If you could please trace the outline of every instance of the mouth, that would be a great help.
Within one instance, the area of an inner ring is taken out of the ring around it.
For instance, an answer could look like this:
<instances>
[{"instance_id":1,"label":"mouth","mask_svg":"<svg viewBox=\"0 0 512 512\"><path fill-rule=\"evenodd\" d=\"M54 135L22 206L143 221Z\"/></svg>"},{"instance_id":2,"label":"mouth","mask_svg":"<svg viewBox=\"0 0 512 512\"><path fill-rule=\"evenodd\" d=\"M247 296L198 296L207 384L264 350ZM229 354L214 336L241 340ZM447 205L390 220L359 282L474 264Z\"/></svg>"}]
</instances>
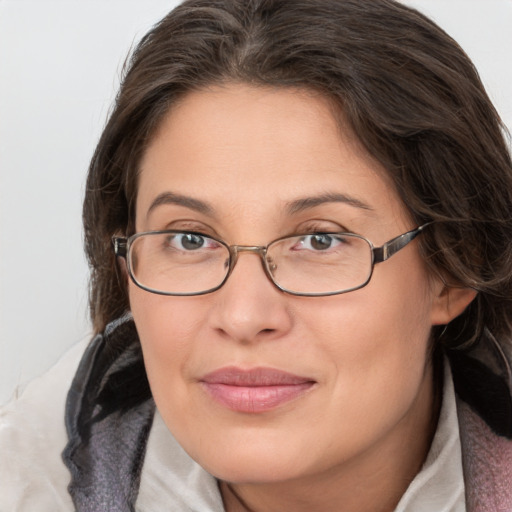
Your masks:
<instances>
[{"instance_id":1,"label":"mouth","mask_svg":"<svg viewBox=\"0 0 512 512\"><path fill-rule=\"evenodd\" d=\"M215 401L233 411L247 413L262 413L272 410L301 396L312 388L317 383L310 378L296 375L270 368L256 368L248 370L244 370L234 367L225 367L204 376L200 381L203 388Z\"/></svg>"}]
</instances>

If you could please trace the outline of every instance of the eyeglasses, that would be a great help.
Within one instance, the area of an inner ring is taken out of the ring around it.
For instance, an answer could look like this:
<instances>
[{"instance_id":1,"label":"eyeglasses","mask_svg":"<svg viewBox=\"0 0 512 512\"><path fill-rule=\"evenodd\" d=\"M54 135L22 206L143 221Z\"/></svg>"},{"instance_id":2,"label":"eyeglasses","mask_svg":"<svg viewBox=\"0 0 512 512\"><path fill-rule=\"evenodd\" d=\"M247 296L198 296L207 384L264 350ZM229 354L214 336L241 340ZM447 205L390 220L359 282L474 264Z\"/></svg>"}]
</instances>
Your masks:
<instances>
[{"instance_id":1,"label":"eyeglasses","mask_svg":"<svg viewBox=\"0 0 512 512\"><path fill-rule=\"evenodd\" d=\"M345 293L362 288L370 281L375 264L385 261L407 245L431 223L426 224L393 238L380 247L375 247L368 239L353 233L327 232L316 232L283 237L271 242L266 246L228 245L223 241L199 232L167 230L137 233L129 237L114 237L112 241L115 254L126 259L129 276L137 286L152 293L175 296L190 296L206 294L219 289L227 280L234 268L241 252L249 252L259 254L265 274L277 288L289 294L303 296L325 296Z\"/></svg>"}]
</instances>

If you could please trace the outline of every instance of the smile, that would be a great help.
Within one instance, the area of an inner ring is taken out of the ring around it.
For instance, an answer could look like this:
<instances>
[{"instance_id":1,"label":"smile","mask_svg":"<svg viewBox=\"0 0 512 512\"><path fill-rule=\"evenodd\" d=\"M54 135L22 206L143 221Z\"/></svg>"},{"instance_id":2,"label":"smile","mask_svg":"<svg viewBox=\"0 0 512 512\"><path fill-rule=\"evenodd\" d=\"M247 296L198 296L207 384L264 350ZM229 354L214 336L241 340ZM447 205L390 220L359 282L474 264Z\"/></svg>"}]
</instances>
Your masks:
<instances>
[{"instance_id":1,"label":"smile","mask_svg":"<svg viewBox=\"0 0 512 512\"><path fill-rule=\"evenodd\" d=\"M262 413L276 408L302 395L313 387L316 382L312 379L269 368L255 368L248 371L233 367L226 367L206 375L200 381L202 386L213 399L222 405L236 412L251 413Z\"/></svg>"}]
</instances>

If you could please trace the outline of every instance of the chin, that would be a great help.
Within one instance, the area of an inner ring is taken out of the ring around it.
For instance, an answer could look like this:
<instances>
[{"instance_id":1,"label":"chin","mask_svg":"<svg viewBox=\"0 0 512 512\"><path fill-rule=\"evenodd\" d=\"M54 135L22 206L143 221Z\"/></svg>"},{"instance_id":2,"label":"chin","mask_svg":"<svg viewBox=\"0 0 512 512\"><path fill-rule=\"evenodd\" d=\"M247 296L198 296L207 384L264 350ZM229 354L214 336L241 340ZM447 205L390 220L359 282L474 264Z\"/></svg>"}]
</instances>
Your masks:
<instances>
[{"instance_id":1,"label":"chin","mask_svg":"<svg viewBox=\"0 0 512 512\"><path fill-rule=\"evenodd\" d=\"M234 483L263 483L280 482L295 479L307 473L310 465L304 447L312 444L304 436L290 435L291 429L282 429L269 427L249 428L238 427L234 428L222 428L215 430L211 429L196 439L189 438L178 439L189 455L207 471L218 479ZM207 438L206 442L201 440Z\"/></svg>"},{"instance_id":2,"label":"chin","mask_svg":"<svg viewBox=\"0 0 512 512\"><path fill-rule=\"evenodd\" d=\"M219 460L205 461L198 460L199 464L211 474L221 480L232 483L244 484L250 484L277 483L296 479L304 475L307 471L290 459L283 460L281 454L276 453L265 456L254 454L237 453L235 457L228 457L224 454L220 455Z\"/></svg>"}]
</instances>

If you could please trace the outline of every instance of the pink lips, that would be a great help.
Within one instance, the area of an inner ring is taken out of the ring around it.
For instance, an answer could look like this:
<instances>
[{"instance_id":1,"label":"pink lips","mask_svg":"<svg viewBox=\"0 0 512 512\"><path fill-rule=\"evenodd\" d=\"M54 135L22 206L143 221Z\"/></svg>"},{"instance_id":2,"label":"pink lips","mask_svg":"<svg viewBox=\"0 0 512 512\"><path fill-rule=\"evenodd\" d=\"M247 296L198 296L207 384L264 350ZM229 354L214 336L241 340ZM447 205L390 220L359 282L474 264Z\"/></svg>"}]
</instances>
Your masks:
<instances>
[{"instance_id":1,"label":"pink lips","mask_svg":"<svg viewBox=\"0 0 512 512\"><path fill-rule=\"evenodd\" d=\"M313 386L316 382L308 378L269 368L256 368L249 370L244 370L234 367L225 367L204 376L200 381L204 388L216 401L234 411L248 413L259 413L271 410L303 394Z\"/></svg>"}]
</instances>

